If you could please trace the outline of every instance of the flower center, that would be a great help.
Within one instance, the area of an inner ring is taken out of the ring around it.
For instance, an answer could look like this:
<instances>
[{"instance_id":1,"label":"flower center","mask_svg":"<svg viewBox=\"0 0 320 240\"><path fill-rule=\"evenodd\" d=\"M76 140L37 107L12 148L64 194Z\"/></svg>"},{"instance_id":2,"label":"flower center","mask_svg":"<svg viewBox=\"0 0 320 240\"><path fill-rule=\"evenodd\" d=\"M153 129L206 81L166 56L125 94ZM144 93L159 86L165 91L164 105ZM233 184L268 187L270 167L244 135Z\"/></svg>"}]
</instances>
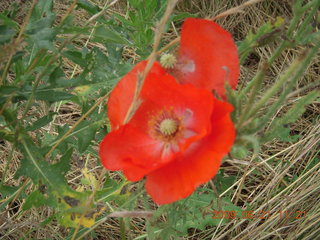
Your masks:
<instances>
[{"instance_id":1,"label":"flower center","mask_svg":"<svg viewBox=\"0 0 320 240\"><path fill-rule=\"evenodd\" d=\"M160 124L159 128L160 132L166 136L169 136L175 134L178 129L178 125L177 121L169 118L165 119L160 123Z\"/></svg>"},{"instance_id":2,"label":"flower center","mask_svg":"<svg viewBox=\"0 0 320 240\"><path fill-rule=\"evenodd\" d=\"M152 114L152 115L148 123L149 127L150 134L152 138L157 139L163 142L168 143L172 143L178 141L182 137L184 130L184 126L182 122L182 119L178 116L176 114L173 110L174 109L162 109L164 110L160 110L158 113Z\"/></svg>"}]
</instances>

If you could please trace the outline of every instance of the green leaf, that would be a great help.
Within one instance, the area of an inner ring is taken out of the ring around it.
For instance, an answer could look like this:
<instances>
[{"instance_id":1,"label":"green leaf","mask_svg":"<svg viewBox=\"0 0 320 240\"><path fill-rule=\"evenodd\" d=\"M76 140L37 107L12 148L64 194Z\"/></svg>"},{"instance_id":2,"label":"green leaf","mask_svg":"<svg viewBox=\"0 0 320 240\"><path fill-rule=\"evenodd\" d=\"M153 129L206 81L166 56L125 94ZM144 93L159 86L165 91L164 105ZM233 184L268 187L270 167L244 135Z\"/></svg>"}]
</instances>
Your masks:
<instances>
[{"instance_id":1,"label":"green leaf","mask_svg":"<svg viewBox=\"0 0 320 240\"><path fill-rule=\"evenodd\" d=\"M39 207L45 205L47 200L45 196L38 190L35 190L28 196L25 202L22 207L22 210L26 211L27 210L33 207Z\"/></svg>"},{"instance_id":2,"label":"green leaf","mask_svg":"<svg viewBox=\"0 0 320 240\"><path fill-rule=\"evenodd\" d=\"M224 174L224 170L220 169L216 176L215 177L214 181L218 192L220 194L227 190L230 187L235 183L236 179L236 177L234 176L227 176ZM228 196L227 194L226 196Z\"/></svg>"},{"instance_id":3,"label":"green leaf","mask_svg":"<svg viewBox=\"0 0 320 240\"><path fill-rule=\"evenodd\" d=\"M89 121L82 121L77 127L75 130L75 132L79 132L75 135L77 137L78 141L78 149L81 154L85 151L86 151L89 146L90 145L92 140L94 140L97 129L99 128L102 122L102 121L97 122L93 122L93 123Z\"/></svg>"},{"instance_id":4,"label":"green leaf","mask_svg":"<svg viewBox=\"0 0 320 240\"><path fill-rule=\"evenodd\" d=\"M55 19L55 13L52 12L53 4L54 3L50 0L46 1L39 1L36 6L32 14L25 33L29 36L33 43L39 48L47 49L53 51L57 51L53 44L53 40L55 39L57 33L58 33L57 29L53 28L53 26Z\"/></svg>"},{"instance_id":5,"label":"green leaf","mask_svg":"<svg viewBox=\"0 0 320 240\"><path fill-rule=\"evenodd\" d=\"M127 44L128 44L128 41L115 31L106 27L107 26L101 25L97 27L96 28L94 34L94 41L108 43Z\"/></svg>"},{"instance_id":6,"label":"green leaf","mask_svg":"<svg viewBox=\"0 0 320 240\"><path fill-rule=\"evenodd\" d=\"M65 74L62 70L60 66L59 66L57 67L56 67L50 75L49 78L50 85L53 86L57 85L58 80L59 81L63 81L67 80L65 78Z\"/></svg>"},{"instance_id":7,"label":"green leaf","mask_svg":"<svg viewBox=\"0 0 320 240\"><path fill-rule=\"evenodd\" d=\"M128 193L127 193L124 191L123 191L126 187L126 186L129 182L126 181L118 182L115 181L110 178L108 178L105 182L103 188L100 190L98 190L96 196L95 196L97 201L109 202L110 201L115 201L120 205L124 203L124 200L127 200Z\"/></svg>"},{"instance_id":8,"label":"green leaf","mask_svg":"<svg viewBox=\"0 0 320 240\"><path fill-rule=\"evenodd\" d=\"M81 66L82 67L86 67L88 63L87 62L85 58L81 52L77 51L67 50L69 51L65 51L61 54L65 57L66 57L75 63Z\"/></svg>"},{"instance_id":9,"label":"green leaf","mask_svg":"<svg viewBox=\"0 0 320 240\"><path fill-rule=\"evenodd\" d=\"M30 126L26 127L26 131L33 131L42 127L46 125L52 121L53 120L53 116L58 113L54 112L50 112L48 115L41 118L36 121Z\"/></svg>"},{"instance_id":10,"label":"green leaf","mask_svg":"<svg viewBox=\"0 0 320 240\"><path fill-rule=\"evenodd\" d=\"M240 57L240 61L242 64L244 60L250 53L255 47L263 46L272 41L281 34L283 26L284 26L284 19L280 17L277 17L276 21L274 22L269 21L260 27L255 34L251 32L249 33L245 39L240 44L238 48L239 53Z\"/></svg>"},{"instance_id":11,"label":"green leaf","mask_svg":"<svg viewBox=\"0 0 320 240\"><path fill-rule=\"evenodd\" d=\"M19 25L18 23L13 20L2 14L0 14L0 25L4 25L9 26L13 28L18 29Z\"/></svg>"},{"instance_id":12,"label":"green leaf","mask_svg":"<svg viewBox=\"0 0 320 240\"><path fill-rule=\"evenodd\" d=\"M52 164L52 168L60 174L64 176L70 169L71 165L70 164L71 157L74 149L72 148L70 148L64 153L59 162L53 165Z\"/></svg>"},{"instance_id":13,"label":"green leaf","mask_svg":"<svg viewBox=\"0 0 320 240\"><path fill-rule=\"evenodd\" d=\"M81 26L83 27L73 26L63 26L63 27L59 29L59 33L62 34L75 34L73 35L79 34L89 36L90 34L90 30L93 28L89 27L85 27Z\"/></svg>"},{"instance_id":14,"label":"green leaf","mask_svg":"<svg viewBox=\"0 0 320 240\"><path fill-rule=\"evenodd\" d=\"M196 192L186 199L180 201L169 207L168 211L168 225L175 228L177 232L184 234L188 233L188 229L192 228L201 230L205 230L209 226L225 225L229 219L213 219L213 210L220 211L218 210L227 211L236 211L237 217L241 217L241 213L242 209L236 206L227 198L217 199L214 193L209 189L203 188L199 188Z\"/></svg>"},{"instance_id":15,"label":"green leaf","mask_svg":"<svg viewBox=\"0 0 320 240\"><path fill-rule=\"evenodd\" d=\"M65 100L70 100L73 96L73 95L65 91L57 91L50 89L38 89L35 94L35 99L37 100L41 100L51 102L55 102Z\"/></svg>"},{"instance_id":16,"label":"green leaf","mask_svg":"<svg viewBox=\"0 0 320 240\"><path fill-rule=\"evenodd\" d=\"M196 14L188 13L189 12L184 12L182 13L176 14L172 14L169 21L167 22L171 22L171 21L175 22L183 20L187 18L192 18L196 17Z\"/></svg>"},{"instance_id":17,"label":"green leaf","mask_svg":"<svg viewBox=\"0 0 320 240\"><path fill-rule=\"evenodd\" d=\"M1 182L0 187L0 191L2 200L3 199L13 194L17 191L19 187L13 186L3 185Z\"/></svg>"},{"instance_id":18,"label":"green leaf","mask_svg":"<svg viewBox=\"0 0 320 240\"><path fill-rule=\"evenodd\" d=\"M92 4L86 0L79 0L77 1L77 5L80 9L81 8L85 10L91 14L93 15L94 14L98 13L100 10L101 9L97 6Z\"/></svg>"},{"instance_id":19,"label":"green leaf","mask_svg":"<svg viewBox=\"0 0 320 240\"><path fill-rule=\"evenodd\" d=\"M41 100L51 102L53 102L73 99L74 95L65 91L60 91L57 89L64 89L62 88L43 87L41 88L39 87L36 91L34 96L36 100ZM14 97L12 100L13 102L17 102L25 100L29 98L31 94L31 90L30 86L27 86L23 89L17 87L11 86L3 86L1 87L0 88L0 103L5 101L8 97L12 95Z\"/></svg>"},{"instance_id":20,"label":"green leaf","mask_svg":"<svg viewBox=\"0 0 320 240\"><path fill-rule=\"evenodd\" d=\"M0 96L3 97L8 97L12 94L18 92L20 92L20 89L22 89L14 86L1 86L0 89Z\"/></svg>"},{"instance_id":21,"label":"green leaf","mask_svg":"<svg viewBox=\"0 0 320 240\"><path fill-rule=\"evenodd\" d=\"M31 19L29 20L34 21L43 17L43 16L47 16L48 14L52 13L53 5L53 1L51 0L48 0L44 1L38 1L38 2L35 7L34 11L32 12Z\"/></svg>"},{"instance_id":22,"label":"green leaf","mask_svg":"<svg viewBox=\"0 0 320 240\"><path fill-rule=\"evenodd\" d=\"M58 32L54 29L49 28L45 28L40 30L35 33L30 35L30 38L34 41L38 48L42 49L47 49L51 51L56 52L56 48L53 46L53 42L52 41L54 40L57 33Z\"/></svg>"},{"instance_id":23,"label":"green leaf","mask_svg":"<svg viewBox=\"0 0 320 240\"><path fill-rule=\"evenodd\" d=\"M58 192L64 191L69 188L60 169L55 167L47 162L41 154L42 150L34 145L32 139L26 136L24 136L22 143L19 147L24 155L24 158L22 158L20 167L16 173L16 177L19 176L28 176L36 183L39 181L43 182L49 187Z\"/></svg>"},{"instance_id":24,"label":"green leaf","mask_svg":"<svg viewBox=\"0 0 320 240\"><path fill-rule=\"evenodd\" d=\"M295 141L300 137L298 136L290 136L290 131L289 124L293 123L299 119L305 111L305 106L309 104L313 101L319 96L319 92L315 91L313 91L298 100L288 111L288 112L281 117L280 118L276 118L272 123L268 131L263 138L263 141L268 141L273 139L276 138L282 141Z\"/></svg>"},{"instance_id":25,"label":"green leaf","mask_svg":"<svg viewBox=\"0 0 320 240\"><path fill-rule=\"evenodd\" d=\"M12 28L8 26L2 25L0 25L0 44L6 43L10 41L11 38L15 35L16 31Z\"/></svg>"}]
</instances>

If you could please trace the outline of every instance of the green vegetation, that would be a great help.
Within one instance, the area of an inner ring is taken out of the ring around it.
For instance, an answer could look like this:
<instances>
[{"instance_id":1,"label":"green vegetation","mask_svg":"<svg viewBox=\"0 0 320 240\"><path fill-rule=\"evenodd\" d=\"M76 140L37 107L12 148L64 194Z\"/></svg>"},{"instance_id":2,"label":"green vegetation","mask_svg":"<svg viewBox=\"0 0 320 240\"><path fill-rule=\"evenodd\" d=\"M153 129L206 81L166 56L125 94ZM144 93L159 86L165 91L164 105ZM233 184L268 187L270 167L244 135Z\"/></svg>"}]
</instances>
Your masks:
<instances>
[{"instance_id":1,"label":"green vegetation","mask_svg":"<svg viewBox=\"0 0 320 240\"><path fill-rule=\"evenodd\" d=\"M120 1L81 0L69 1L6 1L0 7L0 239L217 239L316 239L320 234L320 166L319 157L320 123L319 73L320 19L317 14L320 4L317 0L304 1L297 0L290 4L285 1L264 1L217 19L218 23L232 33L237 43L242 66L240 82L236 91L228 89L228 100L236 107L232 117L237 129L237 138L231 153L226 157L218 174L213 180L199 188L192 196L169 205L156 206L147 195L141 182L128 182L120 172L106 172L99 163L98 145L109 130L105 104L110 92L119 79L123 76L138 62L147 58L151 54L155 36L155 26L163 17L167 4L166 0L138 0ZM188 17L211 17L246 1L225 1L185 0L178 3L165 26L159 49L169 45L172 51L183 20ZM218 217L213 219L214 211L220 212Z\"/></svg>"}]
</instances>

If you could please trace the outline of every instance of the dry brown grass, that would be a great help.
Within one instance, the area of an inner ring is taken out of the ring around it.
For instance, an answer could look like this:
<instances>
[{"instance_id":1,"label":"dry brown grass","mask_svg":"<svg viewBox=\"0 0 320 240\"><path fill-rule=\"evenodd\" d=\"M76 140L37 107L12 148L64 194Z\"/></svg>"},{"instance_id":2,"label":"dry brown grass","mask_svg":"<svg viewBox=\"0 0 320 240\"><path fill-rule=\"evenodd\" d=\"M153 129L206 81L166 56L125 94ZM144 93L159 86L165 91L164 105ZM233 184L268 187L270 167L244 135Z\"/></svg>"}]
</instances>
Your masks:
<instances>
[{"instance_id":1,"label":"dry brown grass","mask_svg":"<svg viewBox=\"0 0 320 240\"><path fill-rule=\"evenodd\" d=\"M319 102L315 102L308 106L306 112L301 119L291 126L293 131L302 135L299 141L293 144L276 141L269 142L263 145L257 162L250 158L242 160L232 159L226 161L232 165L225 169L225 176L237 174L238 178L236 183L219 197L231 192L233 201L241 206L249 202L251 207L256 213L262 210L271 212L271 219L236 220L230 221L227 225L214 228L208 228L204 231L193 231L183 239L246 239L250 240L275 239L319 239L320 233L320 172L319 153L320 127L319 117L320 113ZM53 213L49 208L32 209L25 212L21 211L22 202L17 200L7 209L5 215L1 214L0 223L0 239L24 239L31 236L35 239L64 239L68 230L54 222L43 227L37 225ZM218 20L220 24L231 32L237 41L243 40L249 32L257 30L262 24L279 16L289 19L291 15L290 5L292 1L282 1L273 0L260 3L245 9L242 13L232 15ZM200 0L183 0L178 5L175 11L195 13L200 17L214 16L221 12L244 2L244 0L229 1L225 0L214 1ZM85 165L98 177L100 169L97 163L98 157L89 155L81 156L73 155L71 171L67 175L70 185L76 187L82 174L80 170ZM52 124L41 131L55 135L53 126L66 124L73 125L80 116L80 108L74 104L62 104L56 103L53 109L59 113ZM263 59L268 59L275 46L260 47L252 54L241 70L241 81L244 85L256 72L259 64ZM99 225L95 230L95 238L87 236L87 239L120 239L120 228L119 221L115 219L108 219ZM297 50L293 49L285 52L271 68L265 80L265 85L272 83L296 56ZM313 65L309 67L303 79L300 80L297 87L301 88L313 82L319 81L319 55ZM18 166L20 154L13 152L6 179L7 184L16 186L22 184L23 179L13 180L14 174ZM145 234L145 222L140 219L132 218L130 222L132 227L128 234L129 239ZM11 145L0 140L0 172L4 172L5 164L10 154ZM279 217L279 211L307 211L307 217L293 220ZM116 12L124 15L127 7L126 1L119 1L105 14ZM300 92L295 92L281 110L285 112L288 106L309 92L310 88ZM64 59L64 66L67 77L76 74L79 68L69 61ZM71 2L58 0L54 10L62 17ZM176 37L181 24L176 26L172 25L172 30L164 36L168 42ZM124 54L124 59L133 58L136 62L139 58L133 49L127 48ZM76 10L77 22L85 22L89 16L81 10ZM45 116L48 110L43 104L37 111L40 116ZM9 1L1 0L0 5L0 11L9 8ZM93 44L85 38L76 43L80 46ZM22 8L18 16L22 20L25 13ZM102 7L105 2L101 0L93 1ZM15 1L20 4L28 4L23 1ZM108 175L116 177L113 173Z\"/></svg>"}]
</instances>

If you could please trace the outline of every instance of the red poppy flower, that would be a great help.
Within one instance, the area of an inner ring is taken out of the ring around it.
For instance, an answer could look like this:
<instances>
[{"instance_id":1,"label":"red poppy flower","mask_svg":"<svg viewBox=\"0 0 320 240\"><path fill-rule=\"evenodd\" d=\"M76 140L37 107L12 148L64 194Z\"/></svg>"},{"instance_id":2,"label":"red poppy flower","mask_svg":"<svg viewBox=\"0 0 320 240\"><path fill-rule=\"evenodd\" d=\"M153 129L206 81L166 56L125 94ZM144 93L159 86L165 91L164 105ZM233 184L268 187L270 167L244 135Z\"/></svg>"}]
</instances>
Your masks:
<instances>
[{"instance_id":1,"label":"red poppy flower","mask_svg":"<svg viewBox=\"0 0 320 240\"><path fill-rule=\"evenodd\" d=\"M113 130L102 141L100 147L100 155L102 163L108 170L122 170L128 180L137 181L146 176L146 189L156 203L161 204L169 203L186 197L192 193L196 187L214 177L219 168L222 157L229 151L235 137L235 131L230 118L230 113L233 109L230 104L216 100L208 90L196 88L190 84L179 85L172 76L166 73L158 63L154 63L144 83L140 96L141 102L140 106L131 119L127 124L123 123L134 94L138 73L143 71L146 62L141 62L119 82L111 94L108 104L108 112Z\"/></svg>"},{"instance_id":2,"label":"red poppy flower","mask_svg":"<svg viewBox=\"0 0 320 240\"><path fill-rule=\"evenodd\" d=\"M181 41L179 50L177 63L173 71L173 75L182 83L190 83L198 87L207 89L211 91L213 90L224 99L225 97L225 83L227 80L232 88L236 87L239 75L239 60L236 46L232 38L231 34L212 21L203 19L187 18L182 26L181 37Z\"/></svg>"}]
</instances>

